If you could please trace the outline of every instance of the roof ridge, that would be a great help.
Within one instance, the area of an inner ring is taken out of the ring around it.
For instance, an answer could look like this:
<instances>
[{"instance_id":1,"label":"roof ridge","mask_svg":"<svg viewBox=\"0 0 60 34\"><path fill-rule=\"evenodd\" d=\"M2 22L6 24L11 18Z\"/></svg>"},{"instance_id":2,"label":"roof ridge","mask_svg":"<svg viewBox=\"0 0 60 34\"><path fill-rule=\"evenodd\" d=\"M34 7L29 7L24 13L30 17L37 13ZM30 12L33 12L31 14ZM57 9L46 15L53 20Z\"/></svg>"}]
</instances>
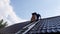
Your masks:
<instances>
[{"instance_id":1,"label":"roof ridge","mask_svg":"<svg viewBox=\"0 0 60 34\"><path fill-rule=\"evenodd\" d=\"M60 16L54 16L54 17L42 18L43 19L50 19L60 17Z\"/></svg>"}]
</instances>

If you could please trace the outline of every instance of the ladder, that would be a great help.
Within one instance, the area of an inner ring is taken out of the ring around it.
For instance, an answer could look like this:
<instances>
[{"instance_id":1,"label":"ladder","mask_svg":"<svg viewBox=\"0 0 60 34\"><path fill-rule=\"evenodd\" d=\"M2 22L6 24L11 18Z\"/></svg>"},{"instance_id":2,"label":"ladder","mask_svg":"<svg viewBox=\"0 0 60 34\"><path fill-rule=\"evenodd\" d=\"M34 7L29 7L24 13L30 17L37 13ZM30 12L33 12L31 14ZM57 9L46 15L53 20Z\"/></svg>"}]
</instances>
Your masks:
<instances>
[{"instance_id":1,"label":"ladder","mask_svg":"<svg viewBox=\"0 0 60 34\"><path fill-rule=\"evenodd\" d=\"M35 22L33 22L22 28L22 29L15 33L16 34L25 34L37 24L40 20L39 20Z\"/></svg>"}]
</instances>

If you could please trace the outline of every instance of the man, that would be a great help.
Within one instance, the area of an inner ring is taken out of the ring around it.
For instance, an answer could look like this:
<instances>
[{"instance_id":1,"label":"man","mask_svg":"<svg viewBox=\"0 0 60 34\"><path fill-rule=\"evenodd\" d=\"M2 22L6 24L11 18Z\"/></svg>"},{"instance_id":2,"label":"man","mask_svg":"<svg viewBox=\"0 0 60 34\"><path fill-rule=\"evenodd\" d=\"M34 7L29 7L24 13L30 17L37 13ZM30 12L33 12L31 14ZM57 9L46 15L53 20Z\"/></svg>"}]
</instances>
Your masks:
<instances>
[{"instance_id":1,"label":"man","mask_svg":"<svg viewBox=\"0 0 60 34\"><path fill-rule=\"evenodd\" d=\"M33 22L37 20L37 13L36 12L32 13L31 23L32 22Z\"/></svg>"}]
</instances>

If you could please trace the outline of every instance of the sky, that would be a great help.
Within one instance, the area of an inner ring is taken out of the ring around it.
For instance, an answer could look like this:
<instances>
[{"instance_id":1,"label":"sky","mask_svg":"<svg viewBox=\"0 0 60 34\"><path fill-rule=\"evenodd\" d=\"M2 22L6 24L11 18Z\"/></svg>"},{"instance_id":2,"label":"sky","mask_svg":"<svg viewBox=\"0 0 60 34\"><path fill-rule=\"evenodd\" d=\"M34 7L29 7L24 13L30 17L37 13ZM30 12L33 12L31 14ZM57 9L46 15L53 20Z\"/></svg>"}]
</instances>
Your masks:
<instances>
[{"instance_id":1,"label":"sky","mask_svg":"<svg viewBox=\"0 0 60 34\"><path fill-rule=\"evenodd\" d=\"M23 22L28 21L30 20L31 16L32 13L35 12L39 13L40 14L42 18L47 18L60 15L60 0L0 0L0 19L3 19L8 22L9 25Z\"/></svg>"},{"instance_id":2,"label":"sky","mask_svg":"<svg viewBox=\"0 0 60 34\"><path fill-rule=\"evenodd\" d=\"M0 20L3 19L5 23L7 20L7 25L8 23L7 27L8 26L18 23L25 22L27 20L22 19L15 14L15 11L14 11L12 6L10 5L11 1L12 0L0 0Z\"/></svg>"},{"instance_id":3,"label":"sky","mask_svg":"<svg viewBox=\"0 0 60 34\"><path fill-rule=\"evenodd\" d=\"M39 13L42 17L42 18L46 18L56 16L60 15L60 0L11 0L11 5L13 6L14 10L16 13L20 18L29 20L31 17L31 13L35 12Z\"/></svg>"}]
</instances>

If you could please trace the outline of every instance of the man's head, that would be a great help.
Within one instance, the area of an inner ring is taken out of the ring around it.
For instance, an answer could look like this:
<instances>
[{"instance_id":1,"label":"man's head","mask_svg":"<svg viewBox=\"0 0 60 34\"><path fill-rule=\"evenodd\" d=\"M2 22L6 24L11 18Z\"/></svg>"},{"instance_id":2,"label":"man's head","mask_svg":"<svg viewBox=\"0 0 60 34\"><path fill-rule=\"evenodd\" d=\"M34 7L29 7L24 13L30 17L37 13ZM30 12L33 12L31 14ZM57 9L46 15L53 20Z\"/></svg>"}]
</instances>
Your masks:
<instances>
[{"instance_id":1,"label":"man's head","mask_svg":"<svg viewBox=\"0 0 60 34\"><path fill-rule=\"evenodd\" d=\"M33 13L31 14L33 15L37 15L37 13L35 12Z\"/></svg>"}]
</instances>

